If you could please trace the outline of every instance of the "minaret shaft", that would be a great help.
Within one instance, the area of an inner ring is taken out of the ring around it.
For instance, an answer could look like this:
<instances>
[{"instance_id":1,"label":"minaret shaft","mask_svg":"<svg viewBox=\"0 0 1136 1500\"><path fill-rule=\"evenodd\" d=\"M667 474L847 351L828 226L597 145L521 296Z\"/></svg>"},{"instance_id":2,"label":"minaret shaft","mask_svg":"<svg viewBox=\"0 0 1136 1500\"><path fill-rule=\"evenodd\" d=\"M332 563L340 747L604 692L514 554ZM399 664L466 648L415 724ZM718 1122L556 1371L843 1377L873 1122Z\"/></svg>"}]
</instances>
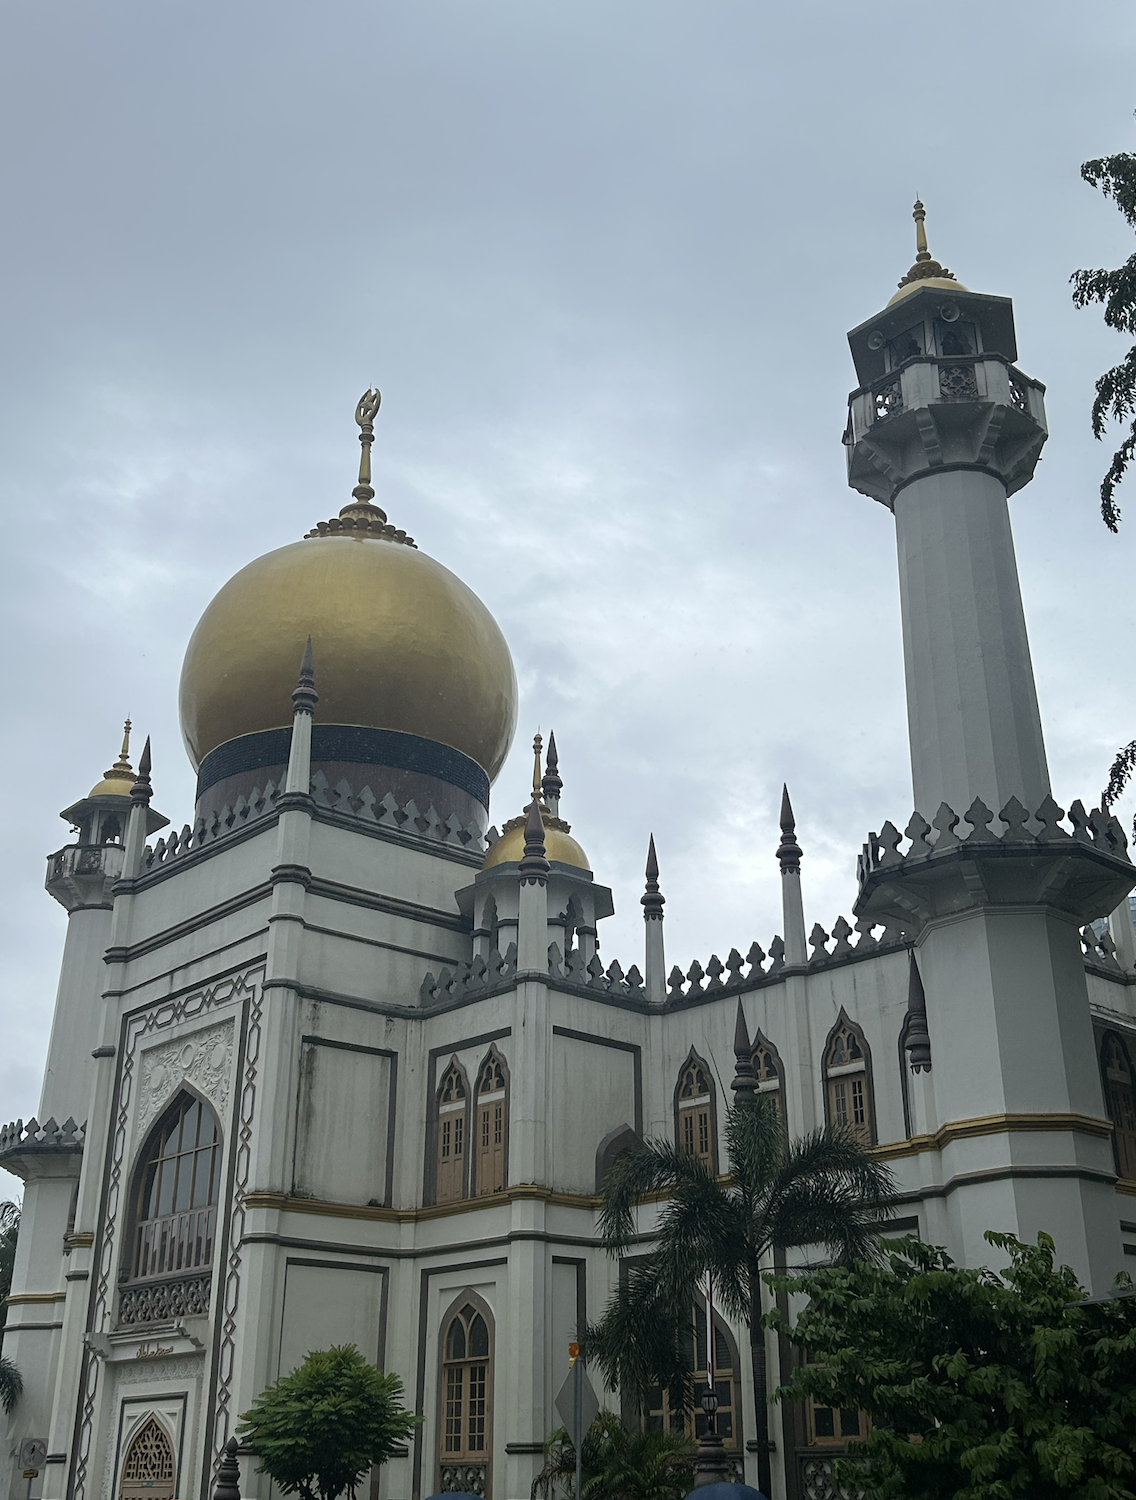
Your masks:
<instances>
[{"instance_id":1,"label":"minaret shaft","mask_svg":"<svg viewBox=\"0 0 1136 1500\"><path fill-rule=\"evenodd\" d=\"M943 801L961 814L977 796L996 812L1014 795L1033 812L1051 790L1004 485L995 475L976 469L922 476L904 487L894 498L914 805L930 819Z\"/></svg>"}]
</instances>

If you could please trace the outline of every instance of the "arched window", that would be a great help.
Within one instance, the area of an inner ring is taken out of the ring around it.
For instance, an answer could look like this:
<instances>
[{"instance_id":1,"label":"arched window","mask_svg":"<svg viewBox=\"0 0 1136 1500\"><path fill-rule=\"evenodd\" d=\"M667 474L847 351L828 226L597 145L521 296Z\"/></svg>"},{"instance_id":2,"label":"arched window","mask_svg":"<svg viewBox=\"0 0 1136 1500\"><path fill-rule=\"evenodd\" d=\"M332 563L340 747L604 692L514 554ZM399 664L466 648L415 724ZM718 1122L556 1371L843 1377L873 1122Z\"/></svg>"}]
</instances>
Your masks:
<instances>
[{"instance_id":1,"label":"arched window","mask_svg":"<svg viewBox=\"0 0 1136 1500\"><path fill-rule=\"evenodd\" d=\"M829 1036L824 1055L824 1075L826 1114L828 1125L846 1130L863 1145L869 1146L875 1143L875 1128L870 1053L862 1031L842 1010Z\"/></svg>"},{"instance_id":2,"label":"arched window","mask_svg":"<svg viewBox=\"0 0 1136 1500\"><path fill-rule=\"evenodd\" d=\"M741 1371L736 1347L725 1325L715 1312L714 1319L714 1340L715 1390L719 1402L716 1417L716 1428L727 1452L740 1452L742 1444L740 1403ZM699 1438L706 1432L706 1416L699 1405L693 1412L672 1409L667 1389L653 1385L648 1391L644 1424L647 1431L666 1431ZM696 1303L692 1306L688 1345L697 1401L707 1384L706 1310L704 1304Z\"/></svg>"},{"instance_id":3,"label":"arched window","mask_svg":"<svg viewBox=\"0 0 1136 1500\"><path fill-rule=\"evenodd\" d=\"M174 1450L169 1435L152 1414L141 1425L131 1440L124 1459L119 1492L120 1500L133 1500L137 1497L145 1497L149 1500L173 1500L176 1494Z\"/></svg>"},{"instance_id":4,"label":"arched window","mask_svg":"<svg viewBox=\"0 0 1136 1500\"><path fill-rule=\"evenodd\" d=\"M220 1184L221 1144L217 1118L208 1104L183 1090L177 1095L149 1137L138 1168L132 1276L138 1280L202 1270L212 1265Z\"/></svg>"},{"instance_id":5,"label":"arched window","mask_svg":"<svg viewBox=\"0 0 1136 1500\"><path fill-rule=\"evenodd\" d=\"M1106 1107L1114 1128L1114 1147L1118 1176L1129 1179L1136 1179L1136 1078L1129 1053L1124 1041L1116 1032L1107 1032L1104 1037L1101 1049L1101 1061Z\"/></svg>"},{"instance_id":6,"label":"arched window","mask_svg":"<svg viewBox=\"0 0 1136 1500\"><path fill-rule=\"evenodd\" d=\"M758 1092L771 1096L781 1118L785 1118L783 1095L783 1070L778 1051L759 1030L754 1041L752 1052L752 1064Z\"/></svg>"},{"instance_id":7,"label":"arched window","mask_svg":"<svg viewBox=\"0 0 1136 1500\"><path fill-rule=\"evenodd\" d=\"M709 1066L691 1050L680 1072L675 1094L676 1128L676 1142L680 1149L700 1159L712 1173L716 1171L716 1125L712 1076Z\"/></svg>"},{"instance_id":8,"label":"arched window","mask_svg":"<svg viewBox=\"0 0 1136 1500\"><path fill-rule=\"evenodd\" d=\"M480 1196L504 1190L507 1180L508 1115L508 1079L506 1063L495 1047L491 1047L478 1072L475 1103L475 1144L474 1173L475 1193Z\"/></svg>"},{"instance_id":9,"label":"arched window","mask_svg":"<svg viewBox=\"0 0 1136 1500\"><path fill-rule=\"evenodd\" d=\"M466 1184L465 1164L469 1089L464 1070L454 1056L442 1078L437 1097L436 1202L440 1204L465 1198Z\"/></svg>"},{"instance_id":10,"label":"arched window","mask_svg":"<svg viewBox=\"0 0 1136 1500\"><path fill-rule=\"evenodd\" d=\"M601 1142L596 1155L596 1194L602 1193L605 1179L615 1161L636 1151L642 1144L642 1139L630 1125L623 1124L610 1131Z\"/></svg>"},{"instance_id":11,"label":"arched window","mask_svg":"<svg viewBox=\"0 0 1136 1500\"><path fill-rule=\"evenodd\" d=\"M471 1294L464 1294L457 1306L443 1321L439 1477L439 1490L458 1490L483 1496L489 1494L489 1472L492 1448L492 1320L487 1307Z\"/></svg>"}]
</instances>

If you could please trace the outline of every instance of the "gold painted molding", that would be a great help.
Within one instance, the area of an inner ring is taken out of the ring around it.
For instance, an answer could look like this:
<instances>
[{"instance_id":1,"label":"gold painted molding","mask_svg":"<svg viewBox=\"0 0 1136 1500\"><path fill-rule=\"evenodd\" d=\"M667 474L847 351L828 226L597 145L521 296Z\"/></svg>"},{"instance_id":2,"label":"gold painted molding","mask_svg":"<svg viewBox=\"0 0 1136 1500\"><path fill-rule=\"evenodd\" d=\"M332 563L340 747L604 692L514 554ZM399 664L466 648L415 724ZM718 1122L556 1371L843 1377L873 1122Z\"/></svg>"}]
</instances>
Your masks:
<instances>
[{"instance_id":1,"label":"gold painted molding","mask_svg":"<svg viewBox=\"0 0 1136 1500\"><path fill-rule=\"evenodd\" d=\"M6 1298L6 1306L12 1306L24 1304L47 1304L66 1301L66 1291L47 1293L28 1293L11 1295Z\"/></svg>"},{"instance_id":2,"label":"gold painted molding","mask_svg":"<svg viewBox=\"0 0 1136 1500\"><path fill-rule=\"evenodd\" d=\"M443 1218L521 1201L541 1201L548 1204L595 1211L602 1202L598 1196L555 1191L536 1184L520 1184L504 1191L432 1206L409 1209L397 1209L378 1206L344 1204L274 1192L254 1191L246 1194L245 1207L332 1217L395 1223L414 1223Z\"/></svg>"},{"instance_id":3,"label":"gold painted molding","mask_svg":"<svg viewBox=\"0 0 1136 1500\"><path fill-rule=\"evenodd\" d=\"M886 1160L940 1149L953 1141L987 1135L1036 1131L1048 1132L1069 1131L1110 1140L1114 1130L1110 1121L1077 1113L1002 1113L993 1115L947 1122L932 1134L921 1134L902 1141L883 1144L873 1149L873 1154Z\"/></svg>"},{"instance_id":4,"label":"gold painted molding","mask_svg":"<svg viewBox=\"0 0 1136 1500\"><path fill-rule=\"evenodd\" d=\"M1126 1178L1118 1178L1116 1185L1117 1191L1130 1195L1136 1196L1136 1179Z\"/></svg>"}]
</instances>

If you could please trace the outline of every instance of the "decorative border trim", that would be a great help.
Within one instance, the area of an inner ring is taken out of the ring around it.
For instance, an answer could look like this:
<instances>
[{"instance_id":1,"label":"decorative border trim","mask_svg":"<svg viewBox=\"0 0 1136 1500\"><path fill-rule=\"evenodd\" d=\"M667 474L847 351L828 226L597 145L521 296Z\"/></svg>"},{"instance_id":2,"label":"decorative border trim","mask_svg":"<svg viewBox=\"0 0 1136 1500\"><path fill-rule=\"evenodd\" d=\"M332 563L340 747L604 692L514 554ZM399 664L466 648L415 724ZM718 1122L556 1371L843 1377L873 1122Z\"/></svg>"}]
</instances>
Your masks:
<instances>
[{"instance_id":1,"label":"decorative border trim","mask_svg":"<svg viewBox=\"0 0 1136 1500\"><path fill-rule=\"evenodd\" d=\"M311 763L330 762L380 766L435 777L467 793L488 809L490 784L488 775L477 762L452 746L401 731L360 726L317 723L312 728ZM222 779L236 774L288 764L292 731L290 726L242 735L212 749L203 759L198 770L197 798Z\"/></svg>"},{"instance_id":2,"label":"decorative border trim","mask_svg":"<svg viewBox=\"0 0 1136 1500\"><path fill-rule=\"evenodd\" d=\"M995 1134L1038 1131L1045 1132L1071 1131L1104 1139L1112 1139L1113 1129L1110 1121L1077 1113L1005 1113L947 1122L934 1133L914 1136L905 1141L882 1144L872 1148L872 1154L882 1159L892 1159L940 1149L953 1141Z\"/></svg>"}]
</instances>

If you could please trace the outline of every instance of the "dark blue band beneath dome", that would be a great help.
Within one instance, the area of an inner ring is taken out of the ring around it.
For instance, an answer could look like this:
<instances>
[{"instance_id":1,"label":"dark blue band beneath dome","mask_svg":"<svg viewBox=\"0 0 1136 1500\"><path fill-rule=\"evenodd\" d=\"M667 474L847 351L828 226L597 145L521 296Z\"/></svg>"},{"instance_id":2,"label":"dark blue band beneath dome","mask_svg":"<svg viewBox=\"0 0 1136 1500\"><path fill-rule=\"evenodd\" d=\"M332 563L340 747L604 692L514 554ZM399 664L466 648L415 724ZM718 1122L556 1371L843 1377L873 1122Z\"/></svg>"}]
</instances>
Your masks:
<instances>
[{"instance_id":1,"label":"dark blue band beneath dome","mask_svg":"<svg viewBox=\"0 0 1136 1500\"><path fill-rule=\"evenodd\" d=\"M384 766L437 778L471 795L488 810L490 785L488 775L474 760L450 746L400 731L357 726L314 723L312 733L311 763L342 763ZM288 763L291 729L279 728L241 736L217 747L205 756L198 770L197 799L218 782L233 775Z\"/></svg>"}]
</instances>

